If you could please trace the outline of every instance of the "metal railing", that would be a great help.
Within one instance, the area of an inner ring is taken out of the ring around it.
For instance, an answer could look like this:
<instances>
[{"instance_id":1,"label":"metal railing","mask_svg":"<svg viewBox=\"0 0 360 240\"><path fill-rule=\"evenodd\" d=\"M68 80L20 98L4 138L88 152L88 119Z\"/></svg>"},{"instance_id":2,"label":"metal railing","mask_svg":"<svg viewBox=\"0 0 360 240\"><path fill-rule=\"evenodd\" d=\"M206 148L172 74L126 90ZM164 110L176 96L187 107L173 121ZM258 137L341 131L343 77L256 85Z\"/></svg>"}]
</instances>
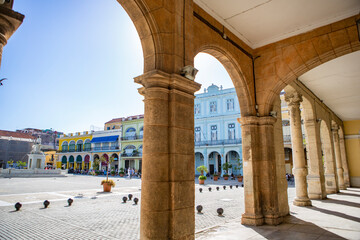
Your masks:
<instances>
[{"instance_id":1,"label":"metal railing","mask_svg":"<svg viewBox=\"0 0 360 240\"><path fill-rule=\"evenodd\" d=\"M195 141L195 146L204 146L221 145L227 145L240 144L242 143L242 139L240 138L236 138L238 139L231 139L215 140L199 141Z\"/></svg>"}]
</instances>

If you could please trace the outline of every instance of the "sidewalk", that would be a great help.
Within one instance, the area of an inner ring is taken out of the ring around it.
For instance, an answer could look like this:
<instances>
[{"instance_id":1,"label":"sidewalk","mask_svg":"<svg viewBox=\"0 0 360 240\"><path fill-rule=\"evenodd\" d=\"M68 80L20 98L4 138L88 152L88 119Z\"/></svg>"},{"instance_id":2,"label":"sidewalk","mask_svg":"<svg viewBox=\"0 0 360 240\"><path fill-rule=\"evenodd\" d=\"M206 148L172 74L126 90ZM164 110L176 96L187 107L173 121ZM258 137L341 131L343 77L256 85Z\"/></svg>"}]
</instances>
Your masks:
<instances>
[{"instance_id":1,"label":"sidewalk","mask_svg":"<svg viewBox=\"0 0 360 240\"><path fill-rule=\"evenodd\" d=\"M278 226L271 226L265 225L256 227L252 227L241 225L241 218L231 221L226 222L225 224L196 233L196 239L200 240L209 239L223 240L232 239L290 239L295 240L300 239L312 240L310 239L324 240L347 239L360 240L360 188L349 188L348 190L344 190L337 194L329 195L327 200L312 200L312 207L296 207L289 202L291 215L284 219L284 223Z\"/></svg>"}]
</instances>

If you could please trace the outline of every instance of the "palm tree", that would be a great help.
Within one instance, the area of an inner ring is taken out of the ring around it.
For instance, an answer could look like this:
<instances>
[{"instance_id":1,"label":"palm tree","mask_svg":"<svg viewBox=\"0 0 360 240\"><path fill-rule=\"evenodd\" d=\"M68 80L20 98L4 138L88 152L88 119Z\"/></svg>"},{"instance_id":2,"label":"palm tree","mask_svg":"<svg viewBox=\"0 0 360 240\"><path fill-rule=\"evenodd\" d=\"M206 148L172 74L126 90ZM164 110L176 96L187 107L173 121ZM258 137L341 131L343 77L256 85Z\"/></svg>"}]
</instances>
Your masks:
<instances>
[{"instance_id":1,"label":"palm tree","mask_svg":"<svg viewBox=\"0 0 360 240\"><path fill-rule=\"evenodd\" d=\"M207 167L203 165L202 165L198 167L197 166L197 170L201 175L202 177L204 174L205 171L207 174L208 170Z\"/></svg>"}]
</instances>

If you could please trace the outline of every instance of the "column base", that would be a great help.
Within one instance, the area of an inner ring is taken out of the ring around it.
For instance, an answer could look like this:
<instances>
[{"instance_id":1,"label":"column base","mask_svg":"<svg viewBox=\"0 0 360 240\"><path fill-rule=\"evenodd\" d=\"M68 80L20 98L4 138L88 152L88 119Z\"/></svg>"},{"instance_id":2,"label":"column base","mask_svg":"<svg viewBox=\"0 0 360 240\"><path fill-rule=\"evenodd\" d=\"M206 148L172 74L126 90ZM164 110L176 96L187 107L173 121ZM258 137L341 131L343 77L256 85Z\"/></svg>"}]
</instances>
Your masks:
<instances>
[{"instance_id":1,"label":"column base","mask_svg":"<svg viewBox=\"0 0 360 240\"><path fill-rule=\"evenodd\" d=\"M345 185L343 186L339 186L339 189L342 190L347 190L346 186Z\"/></svg>"},{"instance_id":2,"label":"column base","mask_svg":"<svg viewBox=\"0 0 360 240\"><path fill-rule=\"evenodd\" d=\"M242 215L241 224L246 225L256 226L263 225L264 223L264 217L261 215L249 215L245 213L243 214Z\"/></svg>"},{"instance_id":3,"label":"column base","mask_svg":"<svg viewBox=\"0 0 360 240\"><path fill-rule=\"evenodd\" d=\"M294 205L297 206L312 206L311 201L311 200L307 198L303 199L296 198L293 202Z\"/></svg>"},{"instance_id":4,"label":"column base","mask_svg":"<svg viewBox=\"0 0 360 240\"><path fill-rule=\"evenodd\" d=\"M281 217L277 215L265 215L264 220L266 224L271 225L278 225L282 223L283 221L283 217Z\"/></svg>"},{"instance_id":5,"label":"column base","mask_svg":"<svg viewBox=\"0 0 360 240\"><path fill-rule=\"evenodd\" d=\"M326 193L329 194L335 194L339 192L337 190L332 188L333 189L326 189Z\"/></svg>"},{"instance_id":6,"label":"column base","mask_svg":"<svg viewBox=\"0 0 360 240\"><path fill-rule=\"evenodd\" d=\"M327 199L327 197L322 195L323 194L317 193L309 193L308 195L310 200L322 200Z\"/></svg>"}]
</instances>

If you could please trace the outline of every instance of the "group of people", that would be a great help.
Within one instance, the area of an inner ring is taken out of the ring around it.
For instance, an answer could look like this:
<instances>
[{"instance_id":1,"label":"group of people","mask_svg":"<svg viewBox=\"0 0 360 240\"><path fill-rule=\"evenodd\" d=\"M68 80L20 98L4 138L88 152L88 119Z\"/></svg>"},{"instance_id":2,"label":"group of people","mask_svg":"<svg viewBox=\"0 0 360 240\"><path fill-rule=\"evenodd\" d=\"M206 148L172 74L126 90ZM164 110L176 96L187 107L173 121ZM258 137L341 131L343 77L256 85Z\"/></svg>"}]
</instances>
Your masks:
<instances>
[{"instance_id":1,"label":"group of people","mask_svg":"<svg viewBox=\"0 0 360 240\"><path fill-rule=\"evenodd\" d=\"M125 169L125 173L127 173L127 174L130 179L134 176L142 178L141 177L141 171L140 169L136 171L134 168L127 168L129 169Z\"/></svg>"},{"instance_id":2,"label":"group of people","mask_svg":"<svg viewBox=\"0 0 360 240\"><path fill-rule=\"evenodd\" d=\"M294 175L292 174L286 173L286 177L287 181L293 182L294 180Z\"/></svg>"}]
</instances>

